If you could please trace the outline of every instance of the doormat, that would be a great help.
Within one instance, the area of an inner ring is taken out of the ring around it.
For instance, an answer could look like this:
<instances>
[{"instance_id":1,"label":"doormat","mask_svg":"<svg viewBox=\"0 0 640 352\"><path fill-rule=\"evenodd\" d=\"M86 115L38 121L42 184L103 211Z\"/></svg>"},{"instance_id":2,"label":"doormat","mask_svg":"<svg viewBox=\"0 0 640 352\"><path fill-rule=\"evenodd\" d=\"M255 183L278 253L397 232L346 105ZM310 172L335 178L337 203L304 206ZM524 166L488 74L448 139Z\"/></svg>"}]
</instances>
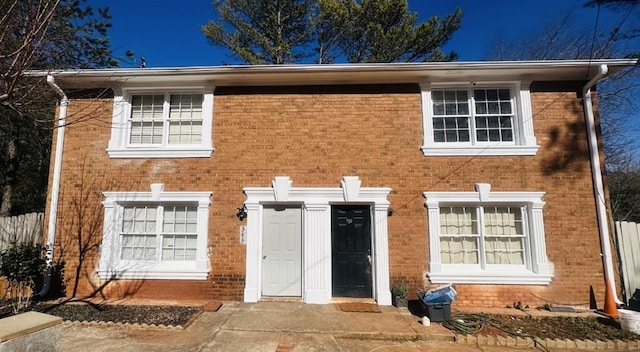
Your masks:
<instances>
[{"instance_id":1,"label":"doormat","mask_svg":"<svg viewBox=\"0 0 640 352\"><path fill-rule=\"evenodd\" d=\"M219 310L222 306L222 302L218 301L208 301L203 307L203 311L208 312L215 312Z\"/></svg>"},{"instance_id":2,"label":"doormat","mask_svg":"<svg viewBox=\"0 0 640 352\"><path fill-rule=\"evenodd\" d=\"M351 302L346 303L341 303L340 306L341 311L346 312L355 312L376 313L381 313L380 307L376 304L369 303Z\"/></svg>"}]
</instances>

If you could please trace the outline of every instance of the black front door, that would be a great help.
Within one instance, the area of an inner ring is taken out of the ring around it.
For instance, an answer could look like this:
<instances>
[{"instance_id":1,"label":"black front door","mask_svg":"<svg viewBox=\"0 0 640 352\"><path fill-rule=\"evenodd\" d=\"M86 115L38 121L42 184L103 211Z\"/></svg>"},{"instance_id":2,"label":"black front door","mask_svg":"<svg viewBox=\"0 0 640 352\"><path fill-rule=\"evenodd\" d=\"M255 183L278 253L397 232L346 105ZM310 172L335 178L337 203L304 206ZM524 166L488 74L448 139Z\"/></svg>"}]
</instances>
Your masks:
<instances>
[{"instance_id":1,"label":"black front door","mask_svg":"<svg viewBox=\"0 0 640 352\"><path fill-rule=\"evenodd\" d=\"M371 254L371 225L370 206L332 206L332 288L334 297L357 297L368 298L372 297Z\"/></svg>"}]
</instances>

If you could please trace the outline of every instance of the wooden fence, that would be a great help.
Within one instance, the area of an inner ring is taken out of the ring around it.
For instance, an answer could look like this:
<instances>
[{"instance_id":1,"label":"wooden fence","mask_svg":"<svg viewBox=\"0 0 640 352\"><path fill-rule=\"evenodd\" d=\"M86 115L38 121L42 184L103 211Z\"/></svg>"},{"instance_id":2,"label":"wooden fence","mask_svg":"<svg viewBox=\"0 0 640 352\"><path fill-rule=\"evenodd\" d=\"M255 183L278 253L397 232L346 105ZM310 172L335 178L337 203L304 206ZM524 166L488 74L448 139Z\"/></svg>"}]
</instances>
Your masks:
<instances>
[{"instance_id":1,"label":"wooden fence","mask_svg":"<svg viewBox=\"0 0 640 352\"><path fill-rule=\"evenodd\" d=\"M43 213L30 213L22 215L10 217L0 217L0 251L6 249L13 242L23 243L42 244L42 238L44 215Z\"/></svg>"},{"instance_id":2,"label":"wooden fence","mask_svg":"<svg viewBox=\"0 0 640 352\"><path fill-rule=\"evenodd\" d=\"M620 259L625 296L628 304L628 300L633 295L636 289L640 289L640 224L629 222L615 222L618 250Z\"/></svg>"}]
</instances>

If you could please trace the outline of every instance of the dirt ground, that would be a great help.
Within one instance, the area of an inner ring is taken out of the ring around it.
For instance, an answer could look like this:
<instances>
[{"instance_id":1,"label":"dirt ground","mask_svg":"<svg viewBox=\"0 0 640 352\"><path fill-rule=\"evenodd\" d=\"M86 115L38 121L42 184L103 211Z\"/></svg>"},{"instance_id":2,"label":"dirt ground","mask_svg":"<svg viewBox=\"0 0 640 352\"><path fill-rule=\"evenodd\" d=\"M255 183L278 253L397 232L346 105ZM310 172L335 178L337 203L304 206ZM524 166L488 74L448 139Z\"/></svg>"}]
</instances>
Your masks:
<instances>
[{"instance_id":1,"label":"dirt ground","mask_svg":"<svg viewBox=\"0 0 640 352\"><path fill-rule=\"evenodd\" d=\"M459 333L467 333L483 335L513 336L558 339L563 339L618 340L639 340L640 336L633 333L622 330L618 320L601 317L544 317L540 318L527 316L494 315L478 314L453 314L451 322L445 323L446 327Z\"/></svg>"},{"instance_id":2,"label":"dirt ground","mask_svg":"<svg viewBox=\"0 0 640 352\"><path fill-rule=\"evenodd\" d=\"M526 316L520 316L453 313L451 321L442 324L457 333L505 336L536 337L540 338L561 339L620 340L639 340L640 336L623 330L617 320L600 317L551 317L537 318ZM62 317L66 320L73 321L100 321L136 324L146 324L182 326L201 313L201 307L167 306L107 305L100 305L84 303L75 303L55 304L40 302L33 306L33 310Z\"/></svg>"}]
</instances>

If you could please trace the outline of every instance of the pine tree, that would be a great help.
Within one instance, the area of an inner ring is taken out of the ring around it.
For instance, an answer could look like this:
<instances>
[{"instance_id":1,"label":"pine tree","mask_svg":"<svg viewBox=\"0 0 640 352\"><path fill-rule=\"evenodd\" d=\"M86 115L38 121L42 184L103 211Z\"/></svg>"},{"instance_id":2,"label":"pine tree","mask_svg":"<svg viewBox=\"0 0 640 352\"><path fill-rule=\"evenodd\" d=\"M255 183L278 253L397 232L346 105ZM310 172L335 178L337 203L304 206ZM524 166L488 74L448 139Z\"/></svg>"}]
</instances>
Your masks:
<instances>
[{"instance_id":1,"label":"pine tree","mask_svg":"<svg viewBox=\"0 0 640 352\"><path fill-rule=\"evenodd\" d=\"M277 1L255 0L216 0L213 7L220 17L219 21L212 21L203 27L204 34L212 44L228 49L236 59L249 64L284 64L305 62L330 63L337 61L358 62L391 62L448 61L456 58L455 52L444 54L441 49L460 26L462 14L460 9L442 19L435 16L424 22L417 23L418 14L410 11L406 0L281 0Z\"/></svg>"}]
</instances>

